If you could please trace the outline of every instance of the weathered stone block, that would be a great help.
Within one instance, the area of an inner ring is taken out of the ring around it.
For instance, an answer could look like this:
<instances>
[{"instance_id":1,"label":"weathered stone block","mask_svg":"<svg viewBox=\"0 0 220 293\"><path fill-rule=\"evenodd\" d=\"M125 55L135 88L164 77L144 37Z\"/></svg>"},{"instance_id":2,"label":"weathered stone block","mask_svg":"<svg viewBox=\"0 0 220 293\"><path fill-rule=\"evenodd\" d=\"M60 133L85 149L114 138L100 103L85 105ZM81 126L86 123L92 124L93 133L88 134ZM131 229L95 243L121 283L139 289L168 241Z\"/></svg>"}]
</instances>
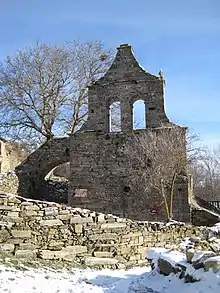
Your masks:
<instances>
[{"instance_id":1,"label":"weathered stone block","mask_svg":"<svg viewBox=\"0 0 220 293\"><path fill-rule=\"evenodd\" d=\"M158 260L158 267L160 271L160 273L166 276L167 276L172 273L175 273L173 274L180 272L181 269L177 267L174 265L173 265L168 261L164 259L160 258Z\"/></svg>"},{"instance_id":2,"label":"weathered stone block","mask_svg":"<svg viewBox=\"0 0 220 293\"><path fill-rule=\"evenodd\" d=\"M50 220L44 220L40 221L40 225L43 226L51 226L49 227L55 226L59 226L63 225L63 222L61 220L57 219L52 219Z\"/></svg>"},{"instance_id":3,"label":"weathered stone block","mask_svg":"<svg viewBox=\"0 0 220 293\"><path fill-rule=\"evenodd\" d=\"M131 251L131 247L126 246L122 246L122 248L121 246L119 250L122 255L128 255Z\"/></svg>"},{"instance_id":4,"label":"weathered stone block","mask_svg":"<svg viewBox=\"0 0 220 293\"><path fill-rule=\"evenodd\" d=\"M97 217L97 222L105 222L105 215L103 214L99 214Z\"/></svg>"},{"instance_id":5,"label":"weathered stone block","mask_svg":"<svg viewBox=\"0 0 220 293\"><path fill-rule=\"evenodd\" d=\"M47 207L49 208L45 208L44 211L44 215L47 216L53 216L58 214L58 208L56 207Z\"/></svg>"},{"instance_id":6,"label":"weathered stone block","mask_svg":"<svg viewBox=\"0 0 220 293\"><path fill-rule=\"evenodd\" d=\"M33 250L37 247L33 244L31 243L20 243L18 247L20 247L17 249L22 250Z\"/></svg>"},{"instance_id":7,"label":"weathered stone block","mask_svg":"<svg viewBox=\"0 0 220 293\"><path fill-rule=\"evenodd\" d=\"M5 229L1 230L0 231L0 243L6 242L10 237L11 239L11 236L9 232Z\"/></svg>"},{"instance_id":8,"label":"weathered stone block","mask_svg":"<svg viewBox=\"0 0 220 293\"><path fill-rule=\"evenodd\" d=\"M35 252L32 250L16 250L15 252L15 256L18 257L23 258L32 259L36 257L36 252Z\"/></svg>"},{"instance_id":9,"label":"weathered stone block","mask_svg":"<svg viewBox=\"0 0 220 293\"><path fill-rule=\"evenodd\" d=\"M64 244L64 243L65 242L61 241L57 240L59 241L53 240L51 242L50 240L48 247L49 245L49 249L60 250L63 248Z\"/></svg>"},{"instance_id":10,"label":"weathered stone block","mask_svg":"<svg viewBox=\"0 0 220 293\"><path fill-rule=\"evenodd\" d=\"M58 252L60 251L43 250L41 250L38 252L38 256L43 259L50 260L58 259L62 259L62 255Z\"/></svg>"},{"instance_id":11,"label":"weathered stone block","mask_svg":"<svg viewBox=\"0 0 220 293\"><path fill-rule=\"evenodd\" d=\"M10 229L15 223L10 220L11 221L0 221L0 227L6 227Z\"/></svg>"},{"instance_id":12,"label":"weathered stone block","mask_svg":"<svg viewBox=\"0 0 220 293\"><path fill-rule=\"evenodd\" d=\"M82 254L87 253L87 248L86 246L76 245L74 246L68 246L59 251L43 250L39 251L39 257L43 259L64 259L74 258L74 256Z\"/></svg>"},{"instance_id":13,"label":"weathered stone block","mask_svg":"<svg viewBox=\"0 0 220 293\"><path fill-rule=\"evenodd\" d=\"M0 205L0 210L10 211L13 210L14 207L12 206L4 205Z\"/></svg>"},{"instance_id":14,"label":"weathered stone block","mask_svg":"<svg viewBox=\"0 0 220 293\"><path fill-rule=\"evenodd\" d=\"M7 213L7 216L10 217L15 218L13 217L18 218L19 216L19 212L11 211Z\"/></svg>"},{"instance_id":15,"label":"weathered stone block","mask_svg":"<svg viewBox=\"0 0 220 293\"><path fill-rule=\"evenodd\" d=\"M24 210L21 212L21 216L24 217L28 217L37 216L38 215L37 211L33 210Z\"/></svg>"},{"instance_id":16,"label":"weathered stone block","mask_svg":"<svg viewBox=\"0 0 220 293\"><path fill-rule=\"evenodd\" d=\"M138 254L134 255L132 255L129 257L129 261L140 260L141 258L142 257Z\"/></svg>"},{"instance_id":17,"label":"weathered stone block","mask_svg":"<svg viewBox=\"0 0 220 293\"><path fill-rule=\"evenodd\" d=\"M24 201L19 205L23 207L24 206L32 206L33 204L33 202L28 201Z\"/></svg>"},{"instance_id":18,"label":"weathered stone block","mask_svg":"<svg viewBox=\"0 0 220 293\"><path fill-rule=\"evenodd\" d=\"M103 234L98 234L90 235L88 236L89 240L93 241L102 240L115 240L119 238L120 236L118 234L114 233L101 233Z\"/></svg>"},{"instance_id":19,"label":"weathered stone block","mask_svg":"<svg viewBox=\"0 0 220 293\"><path fill-rule=\"evenodd\" d=\"M5 244L1 244L0 247L0 251L5 252L13 252L15 247L14 244L10 244L4 243Z\"/></svg>"},{"instance_id":20,"label":"weathered stone block","mask_svg":"<svg viewBox=\"0 0 220 293\"><path fill-rule=\"evenodd\" d=\"M80 216L75 216L70 219L70 224L74 224L83 223L83 218Z\"/></svg>"},{"instance_id":21,"label":"weathered stone block","mask_svg":"<svg viewBox=\"0 0 220 293\"><path fill-rule=\"evenodd\" d=\"M95 251L94 254L95 257L102 258L109 258L113 257L113 256L112 252L100 251Z\"/></svg>"},{"instance_id":22,"label":"weathered stone block","mask_svg":"<svg viewBox=\"0 0 220 293\"><path fill-rule=\"evenodd\" d=\"M71 251L69 252L74 253L77 255L80 254L87 253L87 247L82 245L77 245L73 246L68 246L64 249L67 251Z\"/></svg>"},{"instance_id":23,"label":"weathered stone block","mask_svg":"<svg viewBox=\"0 0 220 293\"><path fill-rule=\"evenodd\" d=\"M66 209L63 209L59 210L59 215L70 214L70 211ZM72 214L71 215L72 217Z\"/></svg>"},{"instance_id":24,"label":"weathered stone block","mask_svg":"<svg viewBox=\"0 0 220 293\"><path fill-rule=\"evenodd\" d=\"M23 207L24 210L31 211L39 211L40 210L39 206L35 205L25 205L27 206Z\"/></svg>"},{"instance_id":25,"label":"weathered stone block","mask_svg":"<svg viewBox=\"0 0 220 293\"><path fill-rule=\"evenodd\" d=\"M123 235L122 234L122 239L124 239L129 238L142 236L142 232L138 231L139 232L131 232L127 234Z\"/></svg>"},{"instance_id":26,"label":"weathered stone block","mask_svg":"<svg viewBox=\"0 0 220 293\"><path fill-rule=\"evenodd\" d=\"M31 236L31 230L11 230L11 233L14 238L30 238Z\"/></svg>"},{"instance_id":27,"label":"weathered stone block","mask_svg":"<svg viewBox=\"0 0 220 293\"><path fill-rule=\"evenodd\" d=\"M138 243L143 243L144 241L144 237L143 236L139 236L138 239Z\"/></svg>"},{"instance_id":28,"label":"weathered stone block","mask_svg":"<svg viewBox=\"0 0 220 293\"><path fill-rule=\"evenodd\" d=\"M93 223L94 221L93 217L84 217L86 218L81 218L83 219L83 223Z\"/></svg>"},{"instance_id":29,"label":"weathered stone block","mask_svg":"<svg viewBox=\"0 0 220 293\"><path fill-rule=\"evenodd\" d=\"M81 234L83 230L83 226L80 224L76 224L75 223L74 228L75 233L80 234Z\"/></svg>"},{"instance_id":30,"label":"weathered stone block","mask_svg":"<svg viewBox=\"0 0 220 293\"><path fill-rule=\"evenodd\" d=\"M92 257L89 257L85 258L85 264L89 266L104 265L114 265L118 263L119 261L117 259L113 258L106 258Z\"/></svg>"},{"instance_id":31,"label":"weathered stone block","mask_svg":"<svg viewBox=\"0 0 220 293\"><path fill-rule=\"evenodd\" d=\"M7 240L7 243L14 244L19 244L23 243L24 239L22 238L11 238Z\"/></svg>"},{"instance_id":32,"label":"weathered stone block","mask_svg":"<svg viewBox=\"0 0 220 293\"><path fill-rule=\"evenodd\" d=\"M123 223L115 222L113 223L106 223L101 225L101 229L105 230L108 229L115 229L122 228L126 228L126 223Z\"/></svg>"},{"instance_id":33,"label":"weathered stone block","mask_svg":"<svg viewBox=\"0 0 220 293\"><path fill-rule=\"evenodd\" d=\"M62 220L62 221L66 221L70 219L71 217L71 215L69 214L59 214L61 215L57 215L56 218Z\"/></svg>"},{"instance_id":34,"label":"weathered stone block","mask_svg":"<svg viewBox=\"0 0 220 293\"><path fill-rule=\"evenodd\" d=\"M12 196L8 198L8 203L20 204L21 202L16 196Z\"/></svg>"},{"instance_id":35,"label":"weathered stone block","mask_svg":"<svg viewBox=\"0 0 220 293\"><path fill-rule=\"evenodd\" d=\"M0 221L1 219L4 223L4 221L6 222L19 223L23 221L23 218L19 217L14 217L2 215L0 215ZM11 213L10 211L9 213Z\"/></svg>"}]
</instances>

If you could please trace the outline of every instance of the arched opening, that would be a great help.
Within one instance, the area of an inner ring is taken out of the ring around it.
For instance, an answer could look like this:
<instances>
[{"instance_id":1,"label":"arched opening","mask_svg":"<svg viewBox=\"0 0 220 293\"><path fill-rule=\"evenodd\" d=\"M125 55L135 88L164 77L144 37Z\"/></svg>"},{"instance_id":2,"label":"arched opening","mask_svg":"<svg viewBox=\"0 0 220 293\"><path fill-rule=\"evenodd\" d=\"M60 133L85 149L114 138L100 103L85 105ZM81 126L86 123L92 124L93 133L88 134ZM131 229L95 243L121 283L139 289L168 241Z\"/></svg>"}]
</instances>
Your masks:
<instances>
[{"instance_id":1,"label":"arched opening","mask_svg":"<svg viewBox=\"0 0 220 293\"><path fill-rule=\"evenodd\" d=\"M138 100L133 103L133 129L146 129L146 115L145 102L142 100Z\"/></svg>"},{"instance_id":2,"label":"arched opening","mask_svg":"<svg viewBox=\"0 0 220 293\"><path fill-rule=\"evenodd\" d=\"M68 179L70 175L70 163L68 162L66 163L64 163L59 165L50 171L45 178L45 180L47 176L48 177L51 179L54 178L54 180L60 181L64 181L68 180Z\"/></svg>"},{"instance_id":3,"label":"arched opening","mask_svg":"<svg viewBox=\"0 0 220 293\"><path fill-rule=\"evenodd\" d=\"M121 104L118 100L117 102L112 103L109 108L109 132L121 132Z\"/></svg>"},{"instance_id":4,"label":"arched opening","mask_svg":"<svg viewBox=\"0 0 220 293\"><path fill-rule=\"evenodd\" d=\"M37 189L34 197L38 199L46 201L59 203L66 204L68 203L68 191L70 171L70 164L71 163L68 162L60 164L54 168L51 169L43 179L41 182L41 184Z\"/></svg>"}]
</instances>

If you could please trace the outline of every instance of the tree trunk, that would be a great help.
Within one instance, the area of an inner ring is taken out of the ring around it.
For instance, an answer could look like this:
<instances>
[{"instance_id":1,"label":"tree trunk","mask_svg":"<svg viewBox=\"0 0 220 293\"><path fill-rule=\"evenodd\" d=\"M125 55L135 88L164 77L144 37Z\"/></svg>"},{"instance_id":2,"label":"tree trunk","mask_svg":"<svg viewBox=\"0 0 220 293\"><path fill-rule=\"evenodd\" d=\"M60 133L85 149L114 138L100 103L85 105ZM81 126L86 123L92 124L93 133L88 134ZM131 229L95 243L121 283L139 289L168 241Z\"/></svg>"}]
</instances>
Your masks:
<instances>
[{"instance_id":1,"label":"tree trunk","mask_svg":"<svg viewBox=\"0 0 220 293\"><path fill-rule=\"evenodd\" d=\"M165 194L163 183L162 179L161 181L161 187L162 195L164 199L165 208L167 216L168 222L170 220L170 216L168 204L166 195Z\"/></svg>"},{"instance_id":2,"label":"tree trunk","mask_svg":"<svg viewBox=\"0 0 220 293\"><path fill-rule=\"evenodd\" d=\"M170 193L170 209L169 211L170 219L174 218L173 217L173 196L175 183L176 177L176 173L174 173L171 184Z\"/></svg>"}]
</instances>

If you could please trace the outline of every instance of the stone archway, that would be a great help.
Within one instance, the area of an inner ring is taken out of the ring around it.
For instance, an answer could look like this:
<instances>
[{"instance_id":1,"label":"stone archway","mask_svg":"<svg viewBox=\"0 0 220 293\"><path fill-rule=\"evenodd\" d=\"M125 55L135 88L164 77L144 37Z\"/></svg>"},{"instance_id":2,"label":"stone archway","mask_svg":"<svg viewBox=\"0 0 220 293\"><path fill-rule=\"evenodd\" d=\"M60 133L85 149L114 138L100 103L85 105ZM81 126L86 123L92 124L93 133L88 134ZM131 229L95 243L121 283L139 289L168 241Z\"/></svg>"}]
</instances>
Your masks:
<instances>
[{"instance_id":1,"label":"stone archway","mask_svg":"<svg viewBox=\"0 0 220 293\"><path fill-rule=\"evenodd\" d=\"M50 170L61 164L70 161L70 138L68 137L66 138L56 138L49 141L45 143L35 151L22 163L16 167L15 171L18 178L19 182L18 194L24 197L30 197L40 186L43 180Z\"/></svg>"}]
</instances>

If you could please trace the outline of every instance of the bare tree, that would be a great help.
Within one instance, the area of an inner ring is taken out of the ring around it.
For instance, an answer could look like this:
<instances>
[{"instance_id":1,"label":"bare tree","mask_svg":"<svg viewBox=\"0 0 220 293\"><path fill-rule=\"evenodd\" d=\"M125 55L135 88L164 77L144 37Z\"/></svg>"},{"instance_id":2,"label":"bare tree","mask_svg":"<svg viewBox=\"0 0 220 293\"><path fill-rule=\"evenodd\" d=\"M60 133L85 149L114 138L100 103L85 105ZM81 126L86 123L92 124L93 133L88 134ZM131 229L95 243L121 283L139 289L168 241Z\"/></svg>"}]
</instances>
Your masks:
<instances>
[{"instance_id":1,"label":"bare tree","mask_svg":"<svg viewBox=\"0 0 220 293\"><path fill-rule=\"evenodd\" d=\"M191 172L193 176L194 190L195 195L204 199L210 201L220 200L220 150L219 146L214 148L207 148L203 152L202 156L195 163L191 165Z\"/></svg>"},{"instance_id":2,"label":"bare tree","mask_svg":"<svg viewBox=\"0 0 220 293\"><path fill-rule=\"evenodd\" d=\"M83 43L79 41L74 41L63 46L55 45L47 45L39 42L34 45L23 50L18 51L12 58L8 57L0 67L0 135L7 138L37 145L45 140L49 140L55 136L62 136L68 133L75 133L85 121L87 117L87 90L88 86L102 76L110 65L112 60L113 54L112 50L105 50L102 42L98 41Z\"/></svg>"},{"instance_id":3,"label":"bare tree","mask_svg":"<svg viewBox=\"0 0 220 293\"><path fill-rule=\"evenodd\" d=\"M193 145L194 138L190 136L186 139L187 131L185 128L176 126L168 127L163 127L142 132L141 132L136 137L136 142L133 144L126 145L126 151L130 157L133 166L139 166L139 171L140 175L137 179L139 183L144 185L146 194L153 193L159 194L161 198L161 205L164 204L167 217L170 220L173 216L173 205L175 186L179 178L184 180L187 179L187 153L189 153L190 160L193 160L193 157L196 156L197 150ZM143 198L145 198L145 194L143 194Z\"/></svg>"}]
</instances>

